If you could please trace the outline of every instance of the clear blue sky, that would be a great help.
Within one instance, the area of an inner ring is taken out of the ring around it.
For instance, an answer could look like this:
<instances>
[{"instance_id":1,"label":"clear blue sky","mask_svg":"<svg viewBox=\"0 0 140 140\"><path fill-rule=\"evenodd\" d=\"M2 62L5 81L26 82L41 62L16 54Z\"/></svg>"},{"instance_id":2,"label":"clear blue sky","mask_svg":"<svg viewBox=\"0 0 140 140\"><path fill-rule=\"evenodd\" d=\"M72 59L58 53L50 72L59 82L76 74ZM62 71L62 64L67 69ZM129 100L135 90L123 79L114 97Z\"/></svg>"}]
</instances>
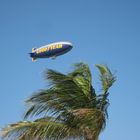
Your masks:
<instances>
[{"instance_id":1,"label":"clear blue sky","mask_svg":"<svg viewBox=\"0 0 140 140\"><path fill-rule=\"evenodd\" d=\"M32 93L42 88L45 88L46 84L43 78L42 73L45 68L51 68L63 72L67 72L71 69L71 65L75 62L83 61L89 64L93 74L93 83L98 92L100 90L100 84L98 78L98 72L94 64L101 63L106 64L116 73L117 81L110 91L110 96L109 119L107 122L107 127L100 137L100 140L131 140L140 139L140 71L140 0L58 0L29 0L24 1L14 0L10 1L6 0L0 0L0 79L0 127L4 127L6 124L15 122L21 120L25 109L24 102ZM49 59L39 60L35 63L31 62L28 52L30 52L32 47L38 47L55 41L69 41L73 43L74 47L72 51L54 60Z\"/></svg>"}]
</instances>

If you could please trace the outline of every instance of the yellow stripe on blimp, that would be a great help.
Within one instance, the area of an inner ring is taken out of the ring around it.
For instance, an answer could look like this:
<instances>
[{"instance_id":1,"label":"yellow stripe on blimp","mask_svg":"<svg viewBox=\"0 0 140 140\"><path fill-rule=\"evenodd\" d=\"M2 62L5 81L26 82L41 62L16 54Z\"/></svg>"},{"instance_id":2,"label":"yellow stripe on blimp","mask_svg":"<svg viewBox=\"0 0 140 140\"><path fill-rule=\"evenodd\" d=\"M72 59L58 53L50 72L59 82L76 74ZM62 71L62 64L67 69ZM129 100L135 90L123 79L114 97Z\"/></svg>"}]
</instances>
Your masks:
<instances>
[{"instance_id":1,"label":"yellow stripe on blimp","mask_svg":"<svg viewBox=\"0 0 140 140\"><path fill-rule=\"evenodd\" d=\"M50 46L39 49L36 50L36 52L37 54L48 51L56 49L58 49L62 48L62 44L58 44L54 45L50 45Z\"/></svg>"}]
</instances>

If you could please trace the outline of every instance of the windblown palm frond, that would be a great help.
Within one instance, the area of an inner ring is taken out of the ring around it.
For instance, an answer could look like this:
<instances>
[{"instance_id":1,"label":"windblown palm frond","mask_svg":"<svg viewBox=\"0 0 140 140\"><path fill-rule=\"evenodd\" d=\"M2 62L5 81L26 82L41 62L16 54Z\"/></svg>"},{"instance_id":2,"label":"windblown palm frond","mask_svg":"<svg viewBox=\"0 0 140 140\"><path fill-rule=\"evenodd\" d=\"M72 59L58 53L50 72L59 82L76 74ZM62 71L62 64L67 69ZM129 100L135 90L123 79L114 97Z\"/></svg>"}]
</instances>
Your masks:
<instances>
[{"instance_id":1,"label":"windblown palm frond","mask_svg":"<svg viewBox=\"0 0 140 140\"><path fill-rule=\"evenodd\" d=\"M48 70L44 72L44 77L49 83L49 88L41 90L31 96L26 102L29 108L25 114L24 119L28 119L29 117L38 116L42 118L34 121L24 121L13 124L8 127L4 129L6 133L3 136L8 138L8 140L12 140L9 138L13 138L19 140L32 140L35 138L42 140L56 140L72 138L90 140L97 140L100 133L106 126L106 118L108 117L107 110L108 105L109 107L109 102L107 98L109 94L108 91L109 87L111 87L115 80L115 78L111 72L108 67L101 65L96 65L100 72L101 76L102 85L104 90L104 94L97 95L92 85L92 78L90 70L87 64L82 63L78 63L74 65L74 70L67 74L63 74L59 72L52 70Z\"/></svg>"},{"instance_id":2,"label":"windblown palm frond","mask_svg":"<svg viewBox=\"0 0 140 140\"><path fill-rule=\"evenodd\" d=\"M74 80L77 84L82 90L85 95L90 96L92 95L95 96L95 92L92 86L92 76L88 65L83 63L77 63L75 64L74 65L74 70L70 73L68 74L72 77L73 77Z\"/></svg>"},{"instance_id":3,"label":"windblown palm frond","mask_svg":"<svg viewBox=\"0 0 140 140\"><path fill-rule=\"evenodd\" d=\"M78 138L83 137L78 129L77 130L68 126L65 124L59 122L55 122L44 118L32 122L28 121L19 122L15 124L13 124L8 127L3 131L5 131L5 135L4 133L3 137L8 138L12 139L11 140L21 139L22 138L26 138L23 140L34 140L36 138L43 140L49 139L53 140L58 140L66 138Z\"/></svg>"},{"instance_id":4,"label":"windblown palm frond","mask_svg":"<svg viewBox=\"0 0 140 140\"><path fill-rule=\"evenodd\" d=\"M44 74L46 74L45 76L49 81L51 87L49 88L51 89L42 90L30 97L26 102L29 104L30 104L30 108L25 115L25 119L26 118L29 116L38 115L41 113L48 113L46 112L52 113L56 115L56 114L70 109L74 109L84 107L89 107L91 103L89 96L86 96L88 95L84 93L83 88L79 85L78 81L80 76L78 77L73 78L73 76L69 76L73 74L65 75L61 73L57 72L53 70L49 70ZM91 83L88 84L91 86ZM82 87L86 87L86 84L85 86Z\"/></svg>"},{"instance_id":5,"label":"windblown palm frond","mask_svg":"<svg viewBox=\"0 0 140 140\"><path fill-rule=\"evenodd\" d=\"M107 92L107 90L111 87L114 82L115 82L116 78L111 72L109 68L107 66L99 64L98 64L95 66L99 69L100 73L100 79L102 83L103 90L106 92Z\"/></svg>"}]
</instances>

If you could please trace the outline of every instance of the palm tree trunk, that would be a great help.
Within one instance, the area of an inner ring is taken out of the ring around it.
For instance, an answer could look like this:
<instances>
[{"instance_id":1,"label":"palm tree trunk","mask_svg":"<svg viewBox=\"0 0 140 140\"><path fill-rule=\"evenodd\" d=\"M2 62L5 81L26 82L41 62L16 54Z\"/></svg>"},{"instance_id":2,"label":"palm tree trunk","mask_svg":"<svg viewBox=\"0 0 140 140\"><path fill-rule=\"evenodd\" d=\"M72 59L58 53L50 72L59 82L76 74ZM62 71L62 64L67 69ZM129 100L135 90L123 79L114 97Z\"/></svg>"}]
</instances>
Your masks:
<instances>
[{"instance_id":1,"label":"palm tree trunk","mask_svg":"<svg viewBox=\"0 0 140 140\"><path fill-rule=\"evenodd\" d=\"M98 140L96 137L89 135L85 137L85 140Z\"/></svg>"},{"instance_id":2,"label":"palm tree trunk","mask_svg":"<svg viewBox=\"0 0 140 140\"><path fill-rule=\"evenodd\" d=\"M96 134L88 132L88 133L85 134L85 140L98 140L98 136Z\"/></svg>"}]
</instances>

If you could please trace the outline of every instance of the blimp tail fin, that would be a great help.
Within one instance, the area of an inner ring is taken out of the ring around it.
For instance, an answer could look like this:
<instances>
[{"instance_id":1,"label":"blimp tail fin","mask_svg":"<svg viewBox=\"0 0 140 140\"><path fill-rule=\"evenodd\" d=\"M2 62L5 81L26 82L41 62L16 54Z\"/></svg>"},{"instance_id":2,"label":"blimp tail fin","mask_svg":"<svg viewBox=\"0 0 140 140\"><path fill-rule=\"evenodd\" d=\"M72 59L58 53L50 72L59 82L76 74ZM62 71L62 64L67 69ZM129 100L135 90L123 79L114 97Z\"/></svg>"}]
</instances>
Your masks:
<instances>
[{"instance_id":1,"label":"blimp tail fin","mask_svg":"<svg viewBox=\"0 0 140 140\"><path fill-rule=\"evenodd\" d=\"M36 58L32 58L32 62L35 62L36 60Z\"/></svg>"},{"instance_id":2,"label":"blimp tail fin","mask_svg":"<svg viewBox=\"0 0 140 140\"><path fill-rule=\"evenodd\" d=\"M37 48L32 48L32 53L34 53L36 49Z\"/></svg>"},{"instance_id":3,"label":"blimp tail fin","mask_svg":"<svg viewBox=\"0 0 140 140\"><path fill-rule=\"evenodd\" d=\"M32 53L30 53L31 57L34 52L35 52L36 48L32 48ZM35 62L36 60L36 58L34 57L32 57L32 62Z\"/></svg>"}]
</instances>

